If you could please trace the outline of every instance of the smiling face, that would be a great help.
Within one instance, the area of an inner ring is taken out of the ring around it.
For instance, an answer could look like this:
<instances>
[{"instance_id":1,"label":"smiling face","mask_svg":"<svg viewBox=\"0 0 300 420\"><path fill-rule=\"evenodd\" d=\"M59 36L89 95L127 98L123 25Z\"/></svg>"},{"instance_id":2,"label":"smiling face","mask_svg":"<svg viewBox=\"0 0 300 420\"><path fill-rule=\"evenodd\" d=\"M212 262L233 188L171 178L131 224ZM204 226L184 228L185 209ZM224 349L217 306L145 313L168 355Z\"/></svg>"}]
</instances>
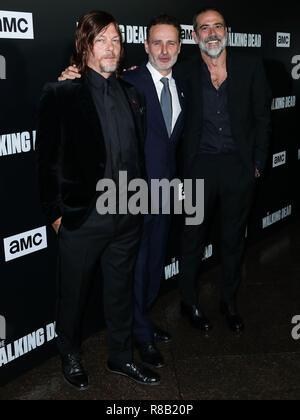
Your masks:
<instances>
[{"instance_id":1,"label":"smiling face","mask_svg":"<svg viewBox=\"0 0 300 420\"><path fill-rule=\"evenodd\" d=\"M200 14L197 19L197 32L194 32L193 35L195 41L199 46L202 52L211 58L218 58L222 53L225 49L227 45L227 31L223 17L218 12L214 11L207 11L207 12Z\"/></svg>"},{"instance_id":2,"label":"smiling face","mask_svg":"<svg viewBox=\"0 0 300 420\"><path fill-rule=\"evenodd\" d=\"M173 25L165 24L159 24L152 27L150 31L149 38L145 43L145 47L146 51L149 56L149 60L153 67L157 70L163 75L168 75L177 61L179 54L181 50L181 44L178 31Z\"/></svg>"},{"instance_id":3,"label":"smiling face","mask_svg":"<svg viewBox=\"0 0 300 420\"><path fill-rule=\"evenodd\" d=\"M88 56L87 65L94 70L102 75L103 77L108 78L113 73L117 70L119 64L121 53L121 41L120 36L114 24L112 23L102 31L95 37L92 51L89 52Z\"/></svg>"}]
</instances>

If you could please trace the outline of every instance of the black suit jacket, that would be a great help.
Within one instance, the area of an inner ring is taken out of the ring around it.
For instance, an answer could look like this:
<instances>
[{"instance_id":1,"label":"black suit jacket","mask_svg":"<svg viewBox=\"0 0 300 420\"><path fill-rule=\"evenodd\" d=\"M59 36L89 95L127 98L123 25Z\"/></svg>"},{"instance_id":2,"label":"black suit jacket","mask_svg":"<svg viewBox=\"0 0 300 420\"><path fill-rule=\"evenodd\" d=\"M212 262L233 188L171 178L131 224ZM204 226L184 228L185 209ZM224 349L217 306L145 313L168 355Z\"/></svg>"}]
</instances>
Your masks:
<instances>
[{"instance_id":1,"label":"black suit jacket","mask_svg":"<svg viewBox=\"0 0 300 420\"><path fill-rule=\"evenodd\" d=\"M64 226L70 229L74 229L80 226L88 215L96 200L96 185L99 180L103 179L106 165L106 149L101 126L93 100L85 78L78 80L47 84L44 89L40 104L36 145L41 201L43 210L50 224L62 216ZM130 106L135 123L138 142L136 146L140 157L141 173L145 174L144 161L144 140L146 133L145 103L143 95L133 86L126 82L120 80Z\"/></svg>"},{"instance_id":2,"label":"black suit jacket","mask_svg":"<svg viewBox=\"0 0 300 420\"><path fill-rule=\"evenodd\" d=\"M228 49L227 54L228 89L228 101L232 132L240 157L250 172L254 176L256 162L259 162L261 170L265 167L269 149L271 113L271 93L266 78L262 60L257 57ZM205 104L203 97L201 70L201 66L205 65L199 52L193 59L179 65L176 70L180 76L185 79L188 89L188 107L184 138L184 171L186 177L193 176L193 167L196 163L194 159L199 152L199 143L203 126L203 108Z\"/></svg>"}]
</instances>

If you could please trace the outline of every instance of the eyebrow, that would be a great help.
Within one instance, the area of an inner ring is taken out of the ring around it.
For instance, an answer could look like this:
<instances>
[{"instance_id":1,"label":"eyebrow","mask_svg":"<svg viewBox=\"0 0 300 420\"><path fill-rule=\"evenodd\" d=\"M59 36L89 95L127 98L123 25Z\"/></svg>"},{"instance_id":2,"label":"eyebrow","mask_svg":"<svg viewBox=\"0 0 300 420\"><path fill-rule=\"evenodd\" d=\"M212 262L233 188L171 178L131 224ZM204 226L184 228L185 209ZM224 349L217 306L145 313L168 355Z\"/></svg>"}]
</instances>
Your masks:
<instances>
[{"instance_id":1,"label":"eyebrow","mask_svg":"<svg viewBox=\"0 0 300 420\"><path fill-rule=\"evenodd\" d=\"M163 42L165 41L160 39L155 39L153 40L152 38L151 42ZM175 42L173 43L179 42L177 40L173 40L169 39L171 40L166 40L165 42Z\"/></svg>"},{"instance_id":2,"label":"eyebrow","mask_svg":"<svg viewBox=\"0 0 300 420\"><path fill-rule=\"evenodd\" d=\"M101 35L99 35L94 39L106 38L108 37L104 34ZM117 35L112 38L110 39L114 39L119 38L117 39L121 38Z\"/></svg>"},{"instance_id":3,"label":"eyebrow","mask_svg":"<svg viewBox=\"0 0 300 420\"><path fill-rule=\"evenodd\" d=\"M222 25L223 27L225 26L223 22L217 22L210 25L211 24L204 24L199 27L200 29L204 27L214 26L218 25Z\"/></svg>"}]
</instances>

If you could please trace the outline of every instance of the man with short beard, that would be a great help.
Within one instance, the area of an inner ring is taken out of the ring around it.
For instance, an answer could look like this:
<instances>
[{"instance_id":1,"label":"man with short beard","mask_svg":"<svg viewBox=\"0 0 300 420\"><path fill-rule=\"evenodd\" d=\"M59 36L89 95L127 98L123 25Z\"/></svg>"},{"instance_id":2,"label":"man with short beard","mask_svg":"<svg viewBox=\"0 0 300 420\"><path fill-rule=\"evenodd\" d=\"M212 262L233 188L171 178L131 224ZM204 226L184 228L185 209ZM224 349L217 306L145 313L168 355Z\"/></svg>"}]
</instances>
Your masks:
<instances>
[{"instance_id":1,"label":"man with short beard","mask_svg":"<svg viewBox=\"0 0 300 420\"><path fill-rule=\"evenodd\" d=\"M182 313L187 315L192 325L201 330L207 331L211 329L211 324L200 308L196 284L203 255L209 222L218 202L220 206L222 228L222 243L223 269L221 301L221 311L226 317L229 327L235 332L240 333L244 328L244 322L237 309L236 299L240 280L239 269L244 248L246 225L253 198L255 182L263 170L267 159L269 145L271 98L261 59L243 53L230 51L226 48L228 36L224 16L215 8L207 8L199 11L194 18L194 40L199 45L201 53L178 69L180 76L185 78L188 86L188 106L184 140L184 178L205 179L205 216L203 224L199 226L186 226L184 231L182 271L179 282L182 300Z\"/></svg>"},{"instance_id":2,"label":"man with short beard","mask_svg":"<svg viewBox=\"0 0 300 420\"><path fill-rule=\"evenodd\" d=\"M81 18L75 36L76 51L73 60L83 75L82 79L47 85L41 101L37 134L37 149L41 196L43 209L58 235L59 249L59 287L57 325L57 343L62 359L63 374L66 381L77 389L85 389L88 385L88 379L81 362L81 325L90 285L94 276L101 267L103 276L103 298L105 318L108 331L109 356L107 368L110 372L123 375L143 385L157 385L160 381L159 376L148 369L134 364L132 350L133 290L134 269L139 247L142 220L140 216L113 214L99 215L96 210L96 184L104 178L112 179L118 187L119 171L127 171L128 181L144 177L145 98L134 87L116 77L123 48L120 30L114 18L106 12L90 12Z\"/></svg>"},{"instance_id":3,"label":"man with short beard","mask_svg":"<svg viewBox=\"0 0 300 420\"><path fill-rule=\"evenodd\" d=\"M147 28L147 38L145 45L148 61L135 70L126 72L123 77L143 92L145 96L147 105L147 135L145 143L145 152L147 177L150 185L151 180L161 180L166 179L171 181L177 177L177 152L183 130L185 110L185 98L184 87L179 79L174 77L172 70L177 61L181 48L181 28L177 19L167 15L159 15L151 20ZM143 234L136 266L134 287L135 293L135 315L133 333L142 361L156 368L164 366L164 359L156 345L157 341L167 343L171 341L171 337L169 333L162 330L153 323L150 316L150 311L159 294L166 258L168 240L171 223L171 214L163 214L162 208L166 205L166 198L162 196L159 205L159 214L149 214L144 217Z\"/></svg>"}]
</instances>

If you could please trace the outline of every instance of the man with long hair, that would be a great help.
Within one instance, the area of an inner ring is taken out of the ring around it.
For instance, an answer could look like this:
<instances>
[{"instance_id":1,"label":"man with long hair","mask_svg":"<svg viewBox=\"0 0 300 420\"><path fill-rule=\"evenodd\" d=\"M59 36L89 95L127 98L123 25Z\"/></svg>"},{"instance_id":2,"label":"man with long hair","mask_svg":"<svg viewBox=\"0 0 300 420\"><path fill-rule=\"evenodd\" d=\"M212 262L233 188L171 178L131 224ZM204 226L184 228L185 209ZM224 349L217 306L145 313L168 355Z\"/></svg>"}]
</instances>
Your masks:
<instances>
[{"instance_id":1,"label":"man with long hair","mask_svg":"<svg viewBox=\"0 0 300 420\"><path fill-rule=\"evenodd\" d=\"M119 171L127 171L128 180L145 177L144 158L143 154L145 133L145 105L143 96L131 85L119 79L117 75L123 50L121 34L115 19L109 13L97 11L86 14L80 19L75 38L76 50L72 60L80 69L83 75L81 80L49 84L45 87L40 106L37 140L38 164L42 206L59 237L59 289L57 323L58 346L62 359L63 374L66 381L78 389L85 389L88 384L88 378L83 368L80 353L81 323L91 280L101 267L103 276L103 304L108 333L109 357L107 367L110 372L126 376L144 385L158 385L160 380L158 375L147 369L134 363L132 351L133 289L134 268L138 252L142 222L141 216L114 214L99 215L96 209L96 185L100 179L112 179L118 187Z\"/></svg>"}]
</instances>

